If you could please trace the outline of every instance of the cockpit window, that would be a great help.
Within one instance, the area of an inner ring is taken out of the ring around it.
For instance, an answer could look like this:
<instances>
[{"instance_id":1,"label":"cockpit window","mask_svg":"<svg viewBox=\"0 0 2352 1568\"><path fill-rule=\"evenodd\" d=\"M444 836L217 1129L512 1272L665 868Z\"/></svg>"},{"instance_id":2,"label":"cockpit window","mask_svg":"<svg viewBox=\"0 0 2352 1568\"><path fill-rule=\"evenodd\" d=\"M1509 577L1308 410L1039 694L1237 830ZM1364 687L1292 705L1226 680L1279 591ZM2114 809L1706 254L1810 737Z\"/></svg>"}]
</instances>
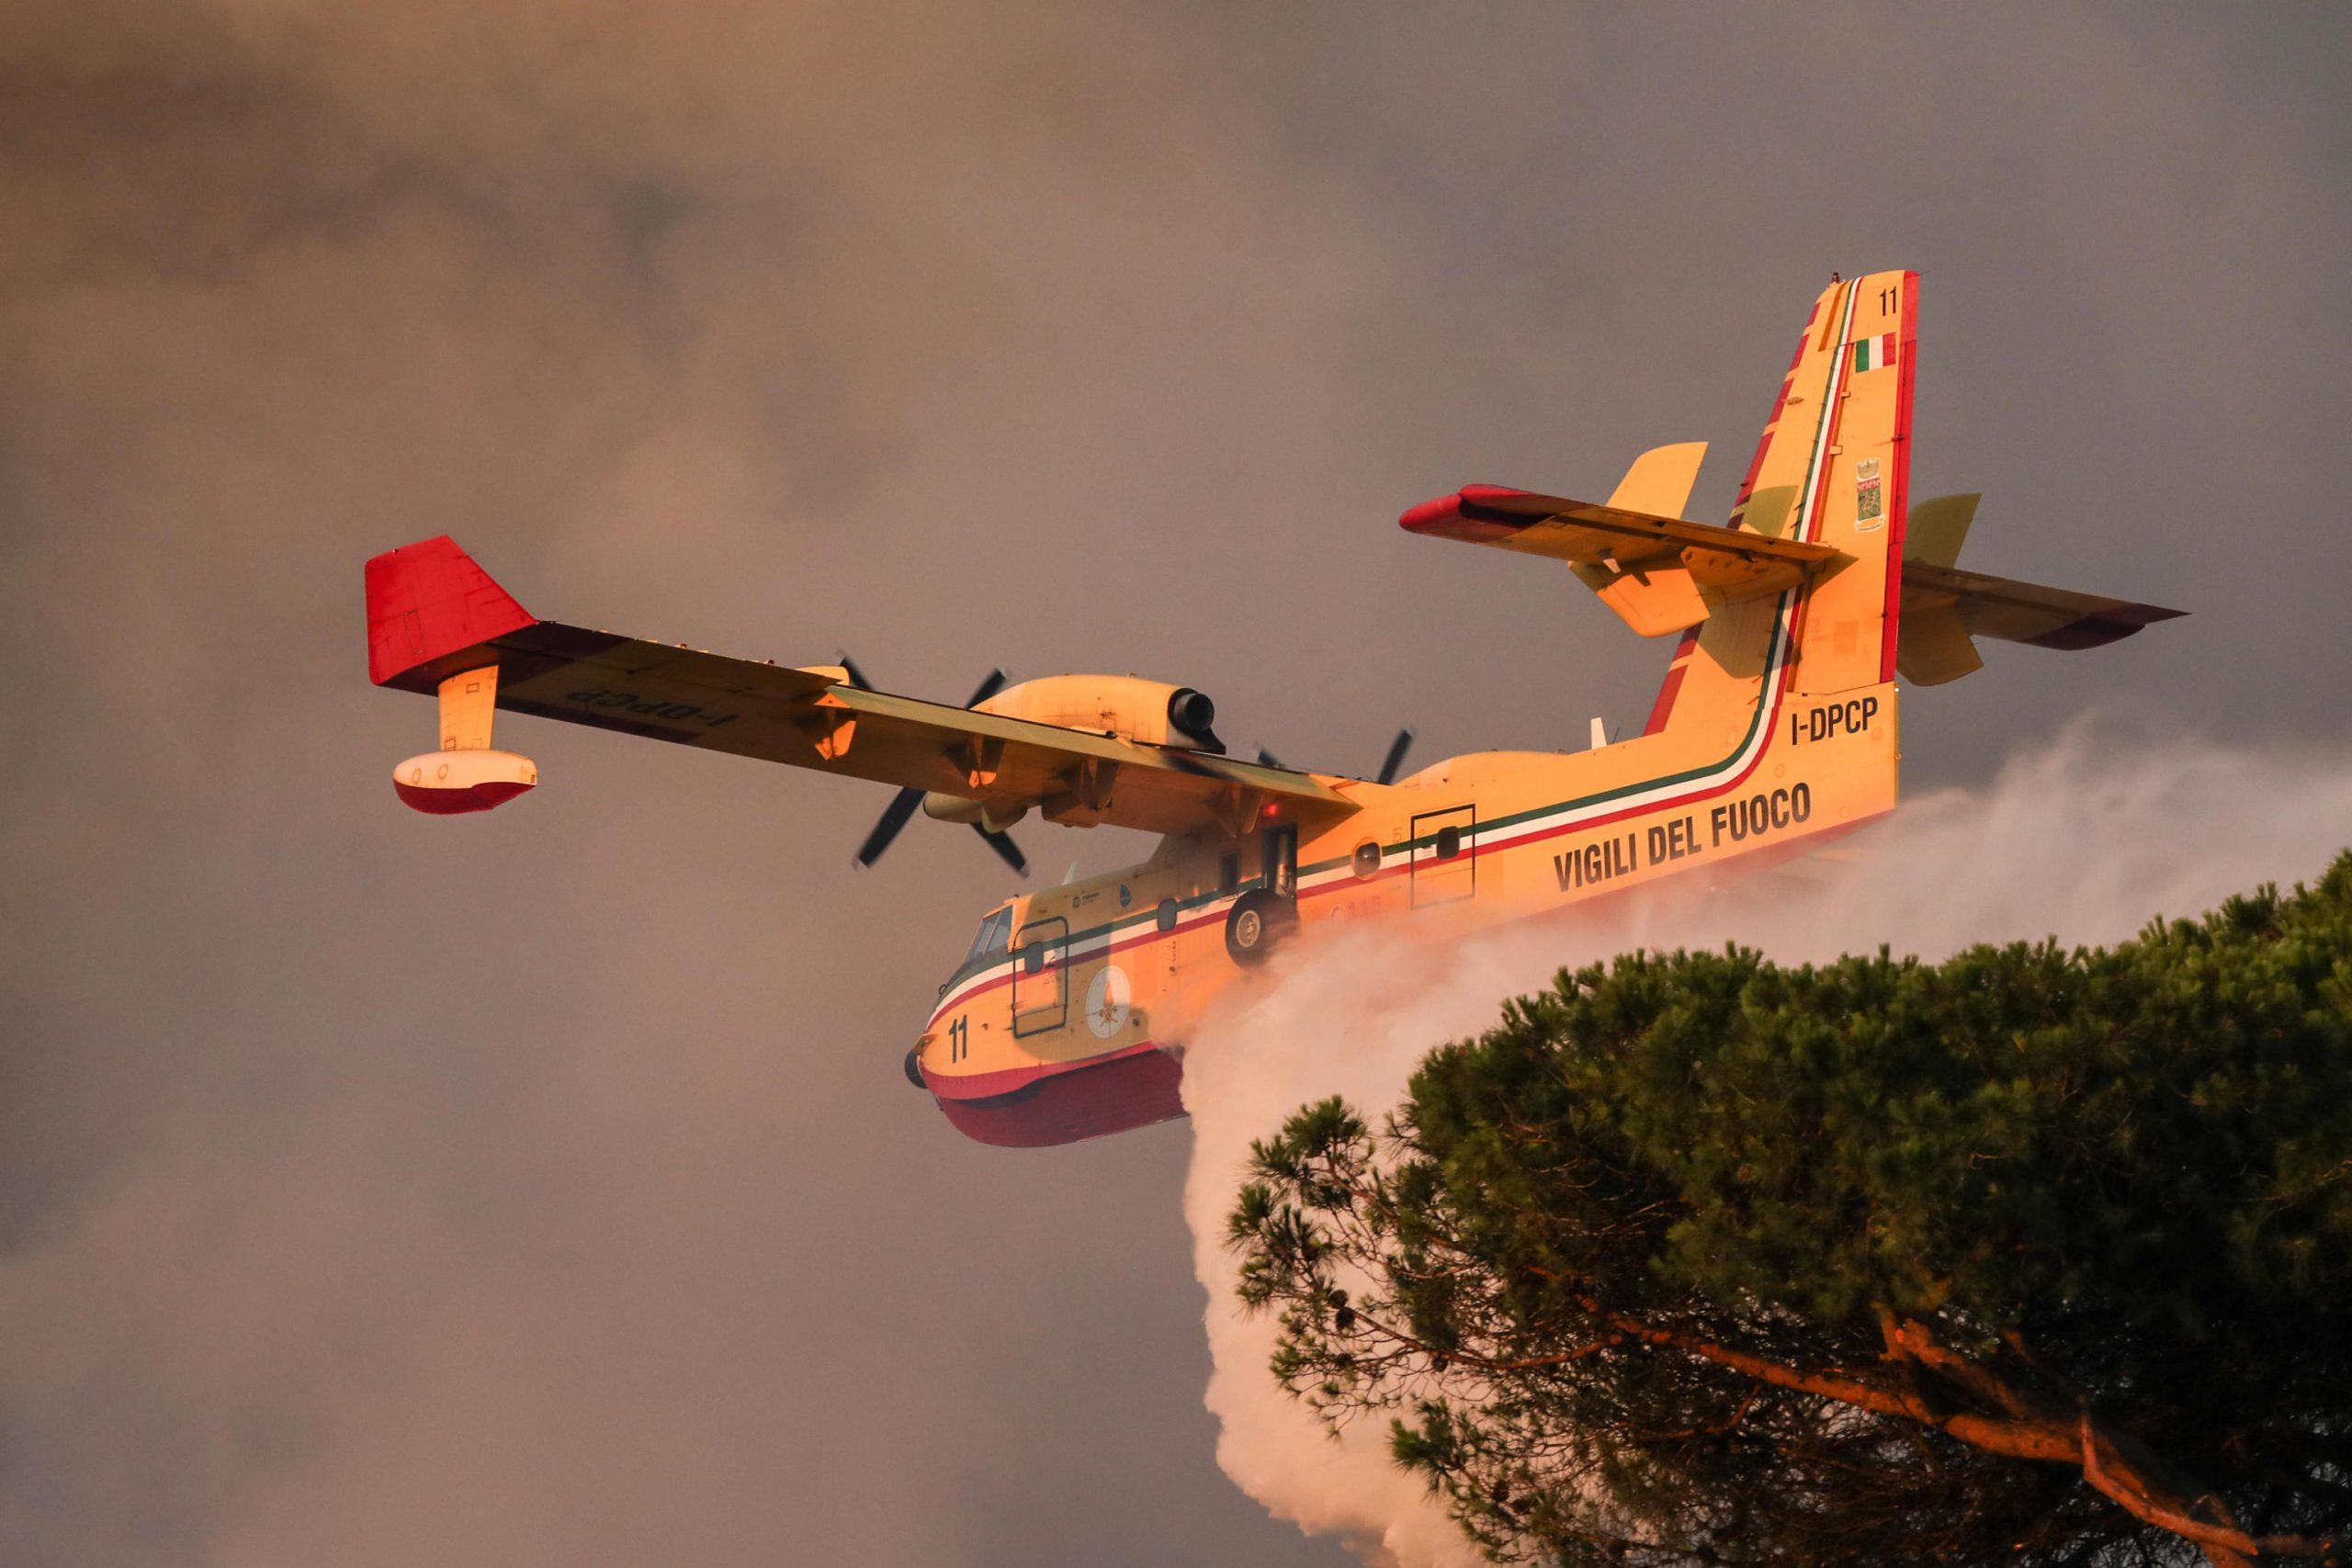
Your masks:
<instances>
[{"instance_id":1,"label":"cockpit window","mask_svg":"<svg viewBox=\"0 0 2352 1568\"><path fill-rule=\"evenodd\" d=\"M1012 923L1012 910L1009 906L985 918L981 923L965 960L966 964L975 964L992 955L1001 955L1008 950Z\"/></svg>"}]
</instances>

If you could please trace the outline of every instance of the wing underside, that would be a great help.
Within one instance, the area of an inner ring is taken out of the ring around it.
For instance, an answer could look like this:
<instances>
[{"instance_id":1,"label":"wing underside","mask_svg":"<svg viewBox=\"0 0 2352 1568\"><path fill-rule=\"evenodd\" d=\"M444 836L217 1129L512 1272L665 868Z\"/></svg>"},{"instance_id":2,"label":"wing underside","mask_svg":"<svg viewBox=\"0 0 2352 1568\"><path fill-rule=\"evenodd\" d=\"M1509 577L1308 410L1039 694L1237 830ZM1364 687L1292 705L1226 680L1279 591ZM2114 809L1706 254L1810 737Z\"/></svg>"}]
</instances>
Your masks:
<instances>
[{"instance_id":1,"label":"wing underside","mask_svg":"<svg viewBox=\"0 0 2352 1568\"><path fill-rule=\"evenodd\" d=\"M1903 609L1905 614L1953 608L1970 635L2067 650L2095 648L2133 634L2145 626L2183 615L2183 611L2020 581L1908 559L1903 566Z\"/></svg>"},{"instance_id":2,"label":"wing underside","mask_svg":"<svg viewBox=\"0 0 2352 1568\"><path fill-rule=\"evenodd\" d=\"M1560 559L1641 636L1659 636L1694 626L1710 614L1710 606L1779 592L1842 558L1830 547L1649 513L1618 504L1588 502L1487 485L1473 485L1408 510L1398 521L1408 531ZM1680 491L1689 489L1688 474L1678 475Z\"/></svg>"}]
</instances>

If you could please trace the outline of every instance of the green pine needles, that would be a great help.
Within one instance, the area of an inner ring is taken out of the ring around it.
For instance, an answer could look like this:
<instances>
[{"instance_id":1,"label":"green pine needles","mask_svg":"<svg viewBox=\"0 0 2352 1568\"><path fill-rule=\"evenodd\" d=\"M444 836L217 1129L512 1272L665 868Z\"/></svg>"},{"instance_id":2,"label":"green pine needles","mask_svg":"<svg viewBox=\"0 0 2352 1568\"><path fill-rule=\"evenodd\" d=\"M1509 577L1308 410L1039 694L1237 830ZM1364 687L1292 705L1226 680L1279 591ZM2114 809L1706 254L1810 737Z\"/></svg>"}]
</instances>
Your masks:
<instances>
[{"instance_id":1,"label":"green pine needles","mask_svg":"<svg viewBox=\"0 0 2352 1568\"><path fill-rule=\"evenodd\" d=\"M1336 1100L1306 1108L1264 1144L1230 1221L1247 1305L1280 1314L1274 1376L1331 1424L1386 1415L1396 1460L1442 1491L1461 1526L1495 1558L1571 1563L2141 1563L2352 1561L2337 1538L2352 1533L2352 852L2313 887L2234 898L2200 920L2160 924L2109 950L1979 946L1939 964L1880 955L1785 969L1746 951L1635 954L1560 976L1550 991L1511 1003L1490 1032L1434 1052L1380 1128Z\"/></svg>"}]
</instances>

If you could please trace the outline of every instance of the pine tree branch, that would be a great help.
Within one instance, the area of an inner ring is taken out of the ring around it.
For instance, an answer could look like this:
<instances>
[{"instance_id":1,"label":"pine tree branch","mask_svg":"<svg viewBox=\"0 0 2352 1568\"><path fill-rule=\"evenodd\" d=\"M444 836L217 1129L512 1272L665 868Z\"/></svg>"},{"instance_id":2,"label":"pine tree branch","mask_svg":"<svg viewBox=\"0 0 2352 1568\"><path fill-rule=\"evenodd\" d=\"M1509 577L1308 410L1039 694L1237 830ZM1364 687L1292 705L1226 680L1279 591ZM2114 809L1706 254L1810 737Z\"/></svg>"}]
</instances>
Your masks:
<instances>
[{"instance_id":1,"label":"pine tree branch","mask_svg":"<svg viewBox=\"0 0 2352 1568\"><path fill-rule=\"evenodd\" d=\"M2077 1438L2082 1472L2088 1483L2135 1517L2170 1531L2202 1548L2213 1563L2230 1568L2250 1568L2257 1556L2276 1556L2314 1561L2334 1566L2344 1562L2348 1547L2343 1540L2285 1535L2253 1536L2242 1529L2199 1519L2157 1498L2138 1476L2111 1470L2101 1459L2102 1439L2093 1417L2086 1410L2078 1416Z\"/></svg>"},{"instance_id":2,"label":"pine tree branch","mask_svg":"<svg viewBox=\"0 0 2352 1568\"><path fill-rule=\"evenodd\" d=\"M1969 1413L1939 1411L1914 1392L1889 1388L1843 1371L1809 1371L1710 1340L1657 1325L1609 1310L1587 1296L1578 1301L1588 1314L1632 1339L1676 1349L1774 1386L1820 1396L1877 1414L1911 1420L1939 1430L1971 1445L2006 1457L2070 1464L2075 1459L2073 1441L2063 1427Z\"/></svg>"}]
</instances>

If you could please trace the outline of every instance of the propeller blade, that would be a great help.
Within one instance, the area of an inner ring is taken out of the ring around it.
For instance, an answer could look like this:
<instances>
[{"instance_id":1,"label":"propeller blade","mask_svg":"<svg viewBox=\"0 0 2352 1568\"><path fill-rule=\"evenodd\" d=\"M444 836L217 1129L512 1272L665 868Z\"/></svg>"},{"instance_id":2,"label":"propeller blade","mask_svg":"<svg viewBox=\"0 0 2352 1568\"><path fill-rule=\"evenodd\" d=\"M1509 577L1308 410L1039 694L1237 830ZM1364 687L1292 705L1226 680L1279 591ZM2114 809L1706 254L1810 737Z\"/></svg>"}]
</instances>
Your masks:
<instances>
[{"instance_id":1,"label":"propeller blade","mask_svg":"<svg viewBox=\"0 0 2352 1568\"><path fill-rule=\"evenodd\" d=\"M919 807L924 792L911 787L900 789L892 798L854 857L854 863L859 868L870 867L888 847Z\"/></svg>"},{"instance_id":2,"label":"propeller blade","mask_svg":"<svg viewBox=\"0 0 2352 1568\"><path fill-rule=\"evenodd\" d=\"M1281 768L1284 765L1272 753L1261 746L1257 750L1257 761L1261 765L1276 768Z\"/></svg>"},{"instance_id":3,"label":"propeller blade","mask_svg":"<svg viewBox=\"0 0 2352 1568\"><path fill-rule=\"evenodd\" d=\"M1377 776L1377 782L1383 784L1393 784L1416 733L1410 727L1400 729L1394 739Z\"/></svg>"},{"instance_id":4,"label":"propeller blade","mask_svg":"<svg viewBox=\"0 0 2352 1568\"><path fill-rule=\"evenodd\" d=\"M851 685L856 689L864 691L876 690L853 660L843 651L837 654L837 662L846 672Z\"/></svg>"},{"instance_id":5,"label":"propeller blade","mask_svg":"<svg viewBox=\"0 0 2352 1568\"><path fill-rule=\"evenodd\" d=\"M1028 868L1025 858L1007 832L991 831L977 823L972 825L978 834L1017 874L1026 876Z\"/></svg>"},{"instance_id":6,"label":"propeller blade","mask_svg":"<svg viewBox=\"0 0 2352 1568\"><path fill-rule=\"evenodd\" d=\"M976 706L994 694L1005 685L1007 679L1006 672L1000 668L990 670L964 706L968 709Z\"/></svg>"}]
</instances>

